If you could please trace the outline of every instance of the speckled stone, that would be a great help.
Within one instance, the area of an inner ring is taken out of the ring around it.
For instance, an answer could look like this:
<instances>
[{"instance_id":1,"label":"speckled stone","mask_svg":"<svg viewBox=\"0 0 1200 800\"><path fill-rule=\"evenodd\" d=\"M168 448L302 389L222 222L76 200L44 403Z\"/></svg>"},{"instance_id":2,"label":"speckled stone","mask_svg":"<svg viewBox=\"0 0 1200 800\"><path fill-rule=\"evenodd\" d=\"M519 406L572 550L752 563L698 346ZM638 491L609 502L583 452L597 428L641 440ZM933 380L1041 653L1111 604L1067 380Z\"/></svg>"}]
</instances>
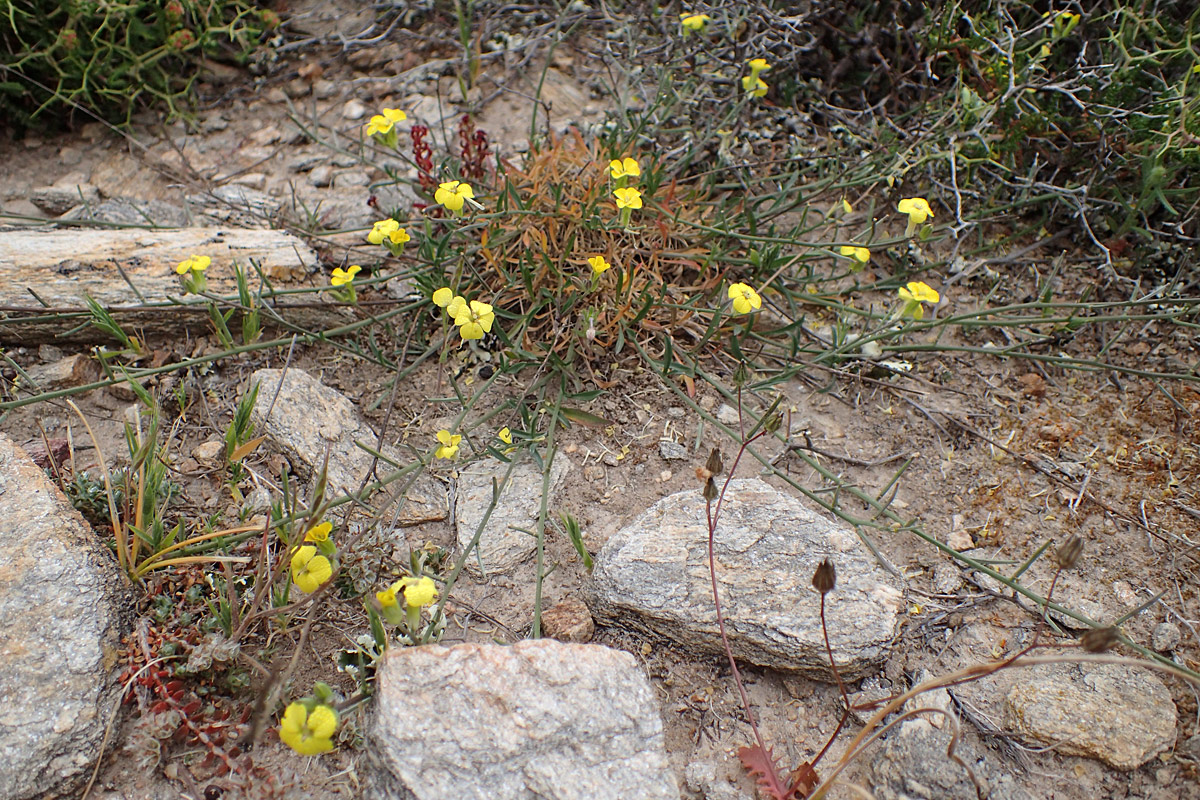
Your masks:
<instances>
[{"instance_id":1,"label":"speckled stone","mask_svg":"<svg viewBox=\"0 0 1200 800\"><path fill-rule=\"evenodd\" d=\"M833 651L844 679L852 680L866 675L886 659L898 634L903 605L900 585L875 560L850 528L814 513L796 499L756 479L732 481L724 503L716 535L717 578L732 648L738 658L763 666L799 671L821 679L831 679L819 615L820 596L810 585L816 566L828 556L837 570L837 586L827 597L827 617ZM598 556L587 594L598 623L648 630L704 652L721 652L706 555L707 531L705 502L698 488L666 497L608 540Z\"/></svg>"},{"instance_id":2,"label":"speckled stone","mask_svg":"<svg viewBox=\"0 0 1200 800\"><path fill-rule=\"evenodd\" d=\"M679 800L680 793L666 757L662 724L654 691L630 654L597 645L569 644L546 639L521 641L511 646L471 643L448 647L439 645L391 649L379 666L373 716L367 732L367 796L381 800L640 800Z\"/></svg>"},{"instance_id":3,"label":"speckled stone","mask_svg":"<svg viewBox=\"0 0 1200 800\"><path fill-rule=\"evenodd\" d=\"M0 433L0 531L5 545L0 550L0 631L0 694L6 711L0 725L0 797L17 800L54 794L69 795L89 774L99 750L108 718L120 693L117 670L126 585L109 550L56 488L20 448Z\"/></svg>"}]
</instances>

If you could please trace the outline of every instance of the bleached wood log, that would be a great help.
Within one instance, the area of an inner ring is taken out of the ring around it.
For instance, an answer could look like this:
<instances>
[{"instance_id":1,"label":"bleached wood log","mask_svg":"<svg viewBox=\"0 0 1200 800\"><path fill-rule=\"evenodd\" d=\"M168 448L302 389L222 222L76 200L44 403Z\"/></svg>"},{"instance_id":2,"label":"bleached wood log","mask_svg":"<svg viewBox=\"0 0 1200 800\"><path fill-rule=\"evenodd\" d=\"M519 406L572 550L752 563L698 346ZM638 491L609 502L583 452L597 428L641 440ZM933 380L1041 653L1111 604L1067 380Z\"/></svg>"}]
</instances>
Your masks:
<instances>
[{"instance_id":1,"label":"bleached wood log","mask_svg":"<svg viewBox=\"0 0 1200 800\"><path fill-rule=\"evenodd\" d=\"M207 308L160 305L185 298L174 267L191 255L208 255L213 261L206 273L209 292L223 296L236 296L235 261L246 273L253 294L263 288L252 261L276 290L327 284L314 251L299 239L283 231L222 228L152 229L78 229L43 231L0 231L0 343L28 344L51 340L103 342L104 335L89 326L66 337L66 333L80 325L85 293L107 309L128 332L148 337L176 336L191 325L199 333L209 329ZM324 304L316 294L299 296L289 303L267 299L287 321L307 327L325 327L345 320L346 310ZM269 326L269 315L263 314L263 325Z\"/></svg>"}]
</instances>

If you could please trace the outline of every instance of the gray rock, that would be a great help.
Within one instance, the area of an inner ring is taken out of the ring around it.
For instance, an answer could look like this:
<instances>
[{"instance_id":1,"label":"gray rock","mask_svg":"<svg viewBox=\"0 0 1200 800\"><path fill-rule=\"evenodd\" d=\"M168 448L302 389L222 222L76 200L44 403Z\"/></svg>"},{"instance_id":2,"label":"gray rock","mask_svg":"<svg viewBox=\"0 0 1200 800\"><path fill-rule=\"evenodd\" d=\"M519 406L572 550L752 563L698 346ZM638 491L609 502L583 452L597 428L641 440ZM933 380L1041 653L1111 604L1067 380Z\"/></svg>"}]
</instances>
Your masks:
<instances>
[{"instance_id":1,"label":"gray rock","mask_svg":"<svg viewBox=\"0 0 1200 800\"><path fill-rule=\"evenodd\" d=\"M333 176L333 168L327 165L321 165L313 168L309 174L308 182L315 187L326 187L332 184Z\"/></svg>"},{"instance_id":2,"label":"gray rock","mask_svg":"<svg viewBox=\"0 0 1200 800\"><path fill-rule=\"evenodd\" d=\"M1132 771L1175 743L1177 711L1167 687L1151 672L1122 665L1086 663L1034 665L1022 672L1021 680L1015 682L1005 698L1005 725L1038 746L1053 745L1058 752L1096 758L1118 769Z\"/></svg>"},{"instance_id":3,"label":"gray rock","mask_svg":"<svg viewBox=\"0 0 1200 800\"><path fill-rule=\"evenodd\" d=\"M361 120L367 113L368 109L360 100L351 98L353 99L347 101L343 107L342 114L345 119L352 121Z\"/></svg>"},{"instance_id":4,"label":"gray rock","mask_svg":"<svg viewBox=\"0 0 1200 800\"><path fill-rule=\"evenodd\" d=\"M251 416L255 430L269 437L296 467L304 466L310 475L319 470L328 446L329 454L327 477L329 495L356 492L367 474L373 457L354 443L358 441L372 448L378 446L378 436L360 415L352 402L339 392L322 384L303 370L292 368L286 371L270 369L258 370L251 378L251 385L258 384L260 388ZM390 470L386 464L380 464L381 475ZM384 453L396 457L395 452L385 448Z\"/></svg>"},{"instance_id":5,"label":"gray rock","mask_svg":"<svg viewBox=\"0 0 1200 800\"><path fill-rule=\"evenodd\" d=\"M501 486L499 498L478 542L478 558L473 554L466 560L466 570L478 576L480 561L485 572L505 572L522 563L536 550L536 539L525 531L533 531L537 523L541 501L543 477L541 470L527 459L514 467L507 484ZM470 544L491 502L493 478L498 484L502 481L509 465L490 459L484 459L463 468L459 475L455 509L457 537L460 550ZM549 486L551 504L571 466L566 456L560 453L553 458Z\"/></svg>"},{"instance_id":6,"label":"gray rock","mask_svg":"<svg viewBox=\"0 0 1200 800\"><path fill-rule=\"evenodd\" d=\"M334 185L338 188L351 188L364 187L370 184L370 179L366 173L358 171L350 171L337 174L334 179Z\"/></svg>"},{"instance_id":7,"label":"gray rock","mask_svg":"<svg viewBox=\"0 0 1200 800\"><path fill-rule=\"evenodd\" d=\"M689 763L685 768L684 777L688 789L697 794L705 800L754 800L741 791L724 775L718 776L717 766L710 761L697 760Z\"/></svg>"},{"instance_id":8,"label":"gray rock","mask_svg":"<svg viewBox=\"0 0 1200 800\"><path fill-rule=\"evenodd\" d=\"M276 213L282 205L279 200L266 193L246 186L232 185L227 184L213 188L210 193L218 202L226 203L238 209L253 213L259 213L269 215Z\"/></svg>"},{"instance_id":9,"label":"gray rock","mask_svg":"<svg viewBox=\"0 0 1200 800\"><path fill-rule=\"evenodd\" d=\"M381 800L629 800L679 799L680 794L665 754L663 730L654 691L630 654L604 647L537 640L506 646L487 644L434 645L390 650L379 667L373 717L368 729L367 796Z\"/></svg>"},{"instance_id":10,"label":"gray rock","mask_svg":"<svg viewBox=\"0 0 1200 800\"><path fill-rule=\"evenodd\" d=\"M142 201L125 198L111 198L96 205L76 206L61 217L59 221L70 220L86 220L106 222L132 226L169 227L186 227L189 223L189 216L183 208L160 201Z\"/></svg>"},{"instance_id":11,"label":"gray rock","mask_svg":"<svg viewBox=\"0 0 1200 800\"><path fill-rule=\"evenodd\" d=\"M670 440L661 440L659 443L659 452L661 457L665 460L683 460L689 458L689 452L686 446Z\"/></svg>"},{"instance_id":12,"label":"gray rock","mask_svg":"<svg viewBox=\"0 0 1200 800\"><path fill-rule=\"evenodd\" d=\"M961 572L955 564L948 561L939 561L933 567L933 582L935 591L940 594L953 594L961 588L964 582Z\"/></svg>"},{"instance_id":13,"label":"gray rock","mask_svg":"<svg viewBox=\"0 0 1200 800\"><path fill-rule=\"evenodd\" d=\"M295 172L306 172L313 169L325 160L325 154L307 154L291 160L288 165L289 170Z\"/></svg>"},{"instance_id":14,"label":"gray rock","mask_svg":"<svg viewBox=\"0 0 1200 800\"><path fill-rule=\"evenodd\" d=\"M0 628L0 697L4 697L5 721L0 726L0 797L19 800L55 793L68 794L88 776L98 753L108 719L121 690L115 676L122 629L120 609L127 607L122 579L108 549L35 464L5 436L0 433L0 516L4 521L4 547L0 549L0 614L6 623Z\"/></svg>"},{"instance_id":15,"label":"gray rock","mask_svg":"<svg viewBox=\"0 0 1200 800\"><path fill-rule=\"evenodd\" d=\"M426 523L442 521L449 517L449 488L436 477L427 473L422 473L413 482L406 492L397 513L396 523L402 527L410 527Z\"/></svg>"},{"instance_id":16,"label":"gray rock","mask_svg":"<svg viewBox=\"0 0 1200 800\"><path fill-rule=\"evenodd\" d=\"M100 199L99 191L96 187L89 184L84 184L47 186L33 189L30 196L31 202L46 213L55 216L60 215L79 205L93 205L99 203Z\"/></svg>"},{"instance_id":17,"label":"gray rock","mask_svg":"<svg viewBox=\"0 0 1200 800\"><path fill-rule=\"evenodd\" d=\"M248 187L253 189L260 190L265 186L267 177L265 173L245 173L229 179L232 185Z\"/></svg>"},{"instance_id":18,"label":"gray rock","mask_svg":"<svg viewBox=\"0 0 1200 800\"><path fill-rule=\"evenodd\" d=\"M70 356L61 358L53 363L34 365L25 370L39 390L52 390L81 385L99 379L101 371L99 365L85 354L75 354Z\"/></svg>"},{"instance_id":19,"label":"gray rock","mask_svg":"<svg viewBox=\"0 0 1200 800\"><path fill-rule=\"evenodd\" d=\"M726 425L735 426L739 423L739 415L736 408L727 404L722 403L717 409L716 413L716 417L718 421Z\"/></svg>"},{"instance_id":20,"label":"gray rock","mask_svg":"<svg viewBox=\"0 0 1200 800\"><path fill-rule=\"evenodd\" d=\"M1152 648L1161 653L1173 652L1181 644L1182 632L1177 624L1169 622L1162 622L1155 627L1152 634Z\"/></svg>"},{"instance_id":21,"label":"gray rock","mask_svg":"<svg viewBox=\"0 0 1200 800\"><path fill-rule=\"evenodd\" d=\"M547 637L566 642L586 643L591 640L594 633L594 625L589 608L582 600L575 598L568 598L543 611L541 618L543 634Z\"/></svg>"},{"instance_id":22,"label":"gray rock","mask_svg":"<svg viewBox=\"0 0 1200 800\"><path fill-rule=\"evenodd\" d=\"M798 671L826 680L831 677L819 615L820 599L810 582L817 565L827 556L834 562L838 577L837 587L828 595L826 613L834 656L846 681L861 678L886 659L899 630L903 596L897 582L878 565L850 528L815 514L797 500L757 480L732 480L716 531L717 576L731 644L736 656L759 665ZM598 557L587 594L598 621L648 630L705 651L721 652L708 568L705 502L699 490L689 490L664 498L606 542Z\"/></svg>"},{"instance_id":23,"label":"gray rock","mask_svg":"<svg viewBox=\"0 0 1200 800\"><path fill-rule=\"evenodd\" d=\"M905 721L885 742L871 761L871 788L877 800L962 800L977 796L972 774L984 790L982 795L990 800L1026 800L1032 796L1001 768L996 758L988 750L978 751L962 739L955 744L954 755L970 768L970 773L946 754L953 735L948 729L938 730L922 719Z\"/></svg>"}]
</instances>

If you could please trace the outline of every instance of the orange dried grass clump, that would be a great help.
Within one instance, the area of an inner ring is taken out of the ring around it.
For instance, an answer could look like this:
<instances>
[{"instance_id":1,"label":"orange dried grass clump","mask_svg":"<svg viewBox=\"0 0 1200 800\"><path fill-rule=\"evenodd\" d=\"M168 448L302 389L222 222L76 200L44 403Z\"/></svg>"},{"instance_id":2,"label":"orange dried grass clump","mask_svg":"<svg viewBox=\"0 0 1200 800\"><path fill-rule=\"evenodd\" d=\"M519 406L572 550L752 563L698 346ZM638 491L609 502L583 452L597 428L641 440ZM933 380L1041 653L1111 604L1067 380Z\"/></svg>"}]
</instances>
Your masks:
<instances>
[{"instance_id":1,"label":"orange dried grass clump","mask_svg":"<svg viewBox=\"0 0 1200 800\"><path fill-rule=\"evenodd\" d=\"M705 199L692 191L682 195L676 182L659 187L635 216L630 230L612 224L617 215L608 174L608 163L595 144L588 146L577 130L562 136L553 136L547 145L530 153L522 166L505 163L505 177L492 225L482 233L480 245L483 266L478 275L493 293L495 304L517 314L534 313L522 343L529 352L565 352L580 314L594 308L595 345L604 348L616 343L619 329L636 319L639 330L673 332L689 324L694 314L682 306L691 295L712 293L719 282L719 271L704 268L708 249L689 246L684 235L688 223L702 219ZM591 292L591 270L586 259L600 254L617 268L604 275L596 292Z\"/></svg>"}]
</instances>

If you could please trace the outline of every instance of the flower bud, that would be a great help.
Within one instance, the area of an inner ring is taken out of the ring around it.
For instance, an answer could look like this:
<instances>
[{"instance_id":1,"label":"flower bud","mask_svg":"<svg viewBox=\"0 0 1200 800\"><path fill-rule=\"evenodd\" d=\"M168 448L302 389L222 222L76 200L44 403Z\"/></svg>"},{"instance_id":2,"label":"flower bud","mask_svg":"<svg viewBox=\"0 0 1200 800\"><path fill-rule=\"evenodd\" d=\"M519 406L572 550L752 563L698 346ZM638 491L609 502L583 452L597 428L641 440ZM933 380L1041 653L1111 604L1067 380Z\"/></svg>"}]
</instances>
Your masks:
<instances>
[{"instance_id":1,"label":"flower bud","mask_svg":"<svg viewBox=\"0 0 1200 800\"><path fill-rule=\"evenodd\" d=\"M741 361L735 371L732 380L735 386L740 388L740 387L744 386L748 378L748 371L745 362Z\"/></svg>"},{"instance_id":2,"label":"flower bud","mask_svg":"<svg viewBox=\"0 0 1200 800\"><path fill-rule=\"evenodd\" d=\"M836 584L836 571L833 563L829 558L825 558L815 571L812 580L812 584L823 596L834 589Z\"/></svg>"},{"instance_id":3,"label":"flower bud","mask_svg":"<svg viewBox=\"0 0 1200 800\"><path fill-rule=\"evenodd\" d=\"M714 480L710 475L706 482L703 491L703 496L706 501L711 502L715 501L720 496Z\"/></svg>"},{"instance_id":4,"label":"flower bud","mask_svg":"<svg viewBox=\"0 0 1200 800\"><path fill-rule=\"evenodd\" d=\"M777 410L767 416L763 423L764 430L769 434L773 434L777 432L781 426L783 420L783 416L781 412Z\"/></svg>"},{"instance_id":5,"label":"flower bud","mask_svg":"<svg viewBox=\"0 0 1200 800\"><path fill-rule=\"evenodd\" d=\"M1104 653L1116 644L1119 640L1119 633L1115 626L1088 630L1080 639L1080 646L1089 653Z\"/></svg>"},{"instance_id":6,"label":"flower bud","mask_svg":"<svg viewBox=\"0 0 1200 800\"><path fill-rule=\"evenodd\" d=\"M1071 569L1077 562L1082 552L1085 543L1083 539L1077 535L1071 535L1068 539L1055 550L1054 558L1056 562L1061 569Z\"/></svg>"}]
</instances>

